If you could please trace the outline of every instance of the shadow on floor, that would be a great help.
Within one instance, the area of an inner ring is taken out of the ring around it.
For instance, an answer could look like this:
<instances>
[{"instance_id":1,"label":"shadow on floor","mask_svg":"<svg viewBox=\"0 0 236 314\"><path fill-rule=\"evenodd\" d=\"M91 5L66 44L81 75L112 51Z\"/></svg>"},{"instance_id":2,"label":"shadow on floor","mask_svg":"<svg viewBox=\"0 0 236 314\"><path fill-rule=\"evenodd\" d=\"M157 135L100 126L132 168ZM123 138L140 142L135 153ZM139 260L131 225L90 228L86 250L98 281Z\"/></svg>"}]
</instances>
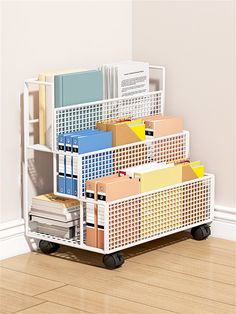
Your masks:
<instances>
[{"instance_id":1,"label":"shadow on floor","mask_svg":"<svg viewBox=\"0 0 236 314\"><path fill-rule=\"evenodd\" d=\"M179 233L168 236L139 245L133 247L122 251L124 253L125 259L128 259L141 254L144 254L151 251L157 250L164 247L169 246L175 243L187 240L192 236L187 232L179 232ZM67 260L95 266L100 267L104 267L102 260L103 255L92 252L87 251L66 246L61 246L59 250L51 255L55 257Z\"/></svg>"}]
</instances>

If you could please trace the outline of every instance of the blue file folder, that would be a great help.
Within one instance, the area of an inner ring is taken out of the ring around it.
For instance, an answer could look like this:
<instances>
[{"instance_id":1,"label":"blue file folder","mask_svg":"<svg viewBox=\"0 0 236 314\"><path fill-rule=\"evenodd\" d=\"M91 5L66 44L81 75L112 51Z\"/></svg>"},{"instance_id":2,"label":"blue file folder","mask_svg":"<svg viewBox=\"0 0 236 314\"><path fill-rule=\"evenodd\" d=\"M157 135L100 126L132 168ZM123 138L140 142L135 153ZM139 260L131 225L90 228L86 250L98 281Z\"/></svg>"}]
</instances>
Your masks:
<instances>
[{"instance_id":1,"label":"blue file folder","mask_svg":"<svg viewBox=\"0 0 236 314\"><path fill-rule=\"evenodd\" d=\"M67 156L59 157L59 164L58 187L58 191L65 194L77 196L77 185L78 181L77 174L78 174L77 159L74 158L80 154L84 154L90 152L104 149L112 147L112 133L99 130L82 130L78 131L69 133L61 134L58 137L58 149L65 152L69 153ZM83 178L87 176L97 177L111 174L111 170L112 166L111 161L111 154L103 153L97 158L93 158L92 164L91 162L86 166L88 173L83 169Z\"/></svg>"},{"instance_id":2,"label":"blue file folder","mask_svg":"<svg viewBox=\"0 0 236 314\"><path fill-rule=\"evenodd\" d=\"M65 179L65 193L69 195L77 195L73 193L73 157L71 154L73 152L72 147L72 139L75 137L86 137L96 133L100 131L96 130L89 129L87 130L82 130L69 133L65 134L65 151L69 153L71 153L70 154L65 156L66 162L65 160L66 168L65 174L66 172Z\"/></svg>"},{"instance_id":3,"label":"blue file folder","mask_svg":"<svg viewBox=\"0 0 236 314\"><path fill-rule=\"evenodd\" d=\"M63 194L72 194L72 182L71 173L67 173L68 169L66 171L66 163L67 163L71 162L67 159L72 157L68 156L62 155L59 153L58 160L59 165L58 166L58 178L57 183L58 181L57 191ZM59 152L62 151L64 152L68 151L71 152L71 148L66 144L68 144L66 140L67 140L68 137L69 139L71 134L79 134L83 132L81 131L77 131L75 132L59 134L58 137L58 148ZM87 130L89 132L94 130Z\"/></svg>"},{"instance_id":4,"label":"blue file folder","mask_svg":"<svg viewBox=\"0 0 236 314\"><path fill-rule=\"evenodd\" d=\"M58 181L57 191L60 193L65 194L66 190L65 185L65 172L66 174L65 165L66 160L64 155L60 155L59 153L58 158L58 178L57 183ZM62 151L64 152L65 150L65 139L64 134L59 134L58 139L58 148L59 152Z\"/></svg>"},{"instance_id":5,"label":"blue file folder","mask_svg":"<svg viewBox=\"0 0 236 314\"><path fill-rule=\"evenodd\" d=\"M80 135L82 136L72 136L72 149L74 158L73 159L73 180L72 184L73 194L77 196L78 182L77 174L78 172L76 156L90 152L104 149L113 147L112 146L112 133L98 130L96 130L96 132L91 133L86 136ZM87 169L90 174L91 174L91 169L93 169L93 171L97 171L97 166L98 168L97 162L94 162L94 164L90 164L88 168ZM82 173L82 178L84 178L84 173ZM102 168L102 162L101 160L100 165Z\"/></svg>"}]
</instances>

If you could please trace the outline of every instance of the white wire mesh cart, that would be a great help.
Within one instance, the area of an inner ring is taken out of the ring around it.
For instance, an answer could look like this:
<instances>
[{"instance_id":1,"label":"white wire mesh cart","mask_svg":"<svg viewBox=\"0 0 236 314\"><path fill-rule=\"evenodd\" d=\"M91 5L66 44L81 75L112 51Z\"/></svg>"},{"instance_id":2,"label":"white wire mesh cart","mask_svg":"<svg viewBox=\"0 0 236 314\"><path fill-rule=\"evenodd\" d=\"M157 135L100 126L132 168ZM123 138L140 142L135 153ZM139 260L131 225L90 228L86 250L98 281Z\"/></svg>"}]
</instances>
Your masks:
<instances>
[{"instance_id":1,"label":"white wire mesh cart","mask_svg":"<svg viewBox=\"0 0 236 314\"><path fill-rule=\"evenodd\" d=\"M214 205L214 176L206 173L204 177L160 189L111 202L93 201L94 204L102 214L102 218L104 230L104 249L98 248L86 245L86 208L88 201L85 195L85 181L117 173L121 169L154 162L166 162L189 157L189 132L185 131L181 133L153 139L79 155L76 157L78 183L77 196L57 193L58 159L60 155L67 155L67 152L58 152L57 141L58 134L71 132L84 129L94 129L98 121L129 116L133 118L164 113L165 91L165 67L150 66L151 70L162 71L162 90L151 92L136 96L113 99L52 109L52 131L51 146L47 146L36 143L30 145L29 134L29 126L39 123L38 119L29 119L29 109L30 103L29 98L31 85L44 85L52 89L52 105L54 101L54 87L53 83L42 82L35 79L26 80L24 87L24 158L23 168L24 182L24 215L26 223L26 236L30 238L39 239L39 247L45 254L55 252L61 244L103 254L103 261L106 267L111 269L121 266L124 261L123 255L120 251L130 247L181 231L190 229L194 239L199 240L206 239L210 234L209 223L213 221ZM28 193L29 189L28 174L28 158L30 150L42 151L53 155L53 180L54 194L78 199L80 203L80 216L76 236L71 239L60 238L49 234L36 232L30 225L29 217L30 205Z\"/></svg>"}]
</instances>

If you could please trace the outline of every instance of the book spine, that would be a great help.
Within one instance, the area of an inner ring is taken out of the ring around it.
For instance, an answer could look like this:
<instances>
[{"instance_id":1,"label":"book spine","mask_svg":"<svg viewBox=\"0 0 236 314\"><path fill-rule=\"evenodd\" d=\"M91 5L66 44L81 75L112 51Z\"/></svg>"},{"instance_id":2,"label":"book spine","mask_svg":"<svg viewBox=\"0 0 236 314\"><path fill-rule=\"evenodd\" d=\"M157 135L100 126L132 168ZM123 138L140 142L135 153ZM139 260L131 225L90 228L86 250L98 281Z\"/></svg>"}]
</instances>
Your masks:
<instances>
[{"instance_id":1,"label":"book spine","mask_svg":"<svg viewBox=\"0 0 236 314\"><path fill-rule=\"evenodd\" d=\"M52 148L53 138L53 128L52 130L53 124L53 117L54 99L53 86L49 86L45 88L45 92L46 104L45 102L46 110L45 108L46 116L46 145L50 148ZM54 83L54 77L50 75L48 75L45 77L45 81L49 83Z\"/></svg>"},{"instance_id":2,"label":"book spine","mask_svg":"<svg viewBox=\"0 0 236 314\"><path fill-rule=\"evenodd\" d=\"M72 145L71 149L72 153L72 195L77 196L78 192L77 189L78 191L78 145L76 145L77 141L76 142L75 137L73 137L72 140Z\"/></svg>"},{"instance_id":3,"label":"book spine","mask_svg":"<svg viewBox=\"0 0 236 314\"><path fill-rule=\"evenodd\" d=\"M47 144L46 143L46 90L45 85L39 85L39 143L43 145ZM38 80L41 81L45 82L45 75L39 75Z\"/></svg>"},{"instance_id":4,"label":"book spine","mask_svg":"<svg viewBox=\"0 0 236 314\"><path fill-rule=\"evenodd\" d=\"M54 78L54 102L55 108L62 107L63 105L63 77L60 75L56 75Z\"/></svg>"},{"instance_id":5,"label":"book spine","mask_svg":"<svg viewBox=\"0 0 236 314\"><path fill-rule=\"evenodd\" d=\"M66 160L64 155L63 154L59 154L58 157L58 192L64 194L66 193L65 183L66 167ZM64 152L66 143L65 142L65 138L64 134L60 134L58 138L58 150Z\"/></svg>"}]
</instances>

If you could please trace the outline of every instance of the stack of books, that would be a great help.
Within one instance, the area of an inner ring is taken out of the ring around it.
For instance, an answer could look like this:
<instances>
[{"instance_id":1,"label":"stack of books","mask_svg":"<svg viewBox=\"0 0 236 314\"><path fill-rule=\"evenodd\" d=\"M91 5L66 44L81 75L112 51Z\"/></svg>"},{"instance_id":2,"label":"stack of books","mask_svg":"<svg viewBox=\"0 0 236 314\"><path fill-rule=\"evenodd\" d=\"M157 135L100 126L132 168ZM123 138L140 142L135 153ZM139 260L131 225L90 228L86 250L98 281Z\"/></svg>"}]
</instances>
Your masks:
<instances>
[{"instance_id":1,"label":"stack of books","mask_svg":"<svg viewBox=\"0 0 236 314\"><path fill-rule=\"evenodd\" d=\"M32 202L31 210L29 214L30 215L31 227L32 231L36 231L37 232L68 239L76 238L79 234L80 208L80 204L78 200L70 199L59 197L53 194L54 193L49 193L33 197Z\"/></svg>"}]
</instances>

